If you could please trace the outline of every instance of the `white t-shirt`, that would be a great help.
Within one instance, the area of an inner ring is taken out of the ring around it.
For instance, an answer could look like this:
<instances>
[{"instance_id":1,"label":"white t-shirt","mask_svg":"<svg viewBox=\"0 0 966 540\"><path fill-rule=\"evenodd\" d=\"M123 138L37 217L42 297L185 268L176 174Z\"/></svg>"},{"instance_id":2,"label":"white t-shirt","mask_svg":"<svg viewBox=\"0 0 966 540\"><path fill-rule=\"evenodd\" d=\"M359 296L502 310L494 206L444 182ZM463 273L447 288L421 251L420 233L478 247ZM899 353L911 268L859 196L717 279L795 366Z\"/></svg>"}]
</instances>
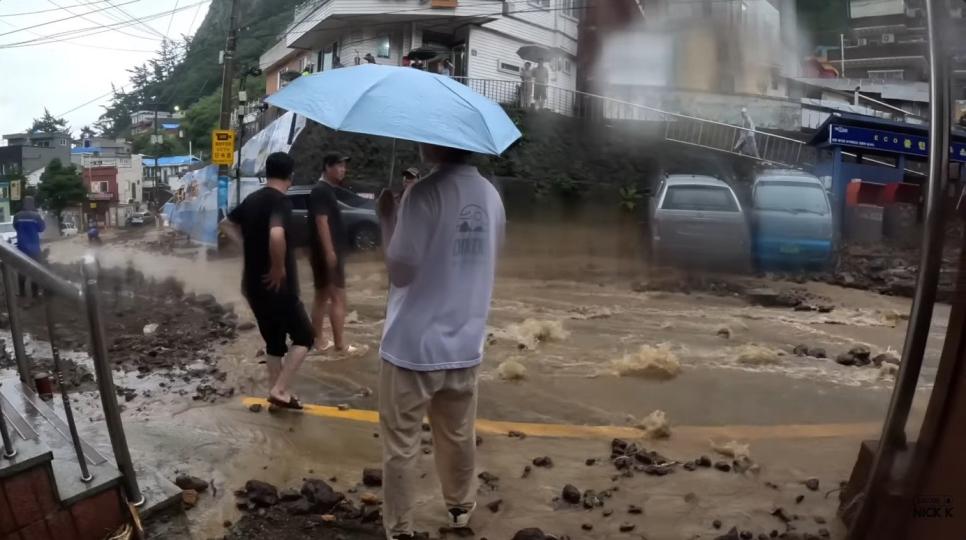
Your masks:
<instances>
[{"instance_id":1,"label":"white t-shirt","mask_svg":"<svg viewBox=\"0 0 966 540\"><path fill-rule=\"evenodd\" d=\"M388 259L416 267L414 280L405 287L391 286L380 352L382 358L401 368L419 371L471 368L481 363L498 253L505 234L505 212L499 193L474 167L466 165L445 165L411 187L402 200L394 233L387 249Z\"/></svg>"}]
</instances>

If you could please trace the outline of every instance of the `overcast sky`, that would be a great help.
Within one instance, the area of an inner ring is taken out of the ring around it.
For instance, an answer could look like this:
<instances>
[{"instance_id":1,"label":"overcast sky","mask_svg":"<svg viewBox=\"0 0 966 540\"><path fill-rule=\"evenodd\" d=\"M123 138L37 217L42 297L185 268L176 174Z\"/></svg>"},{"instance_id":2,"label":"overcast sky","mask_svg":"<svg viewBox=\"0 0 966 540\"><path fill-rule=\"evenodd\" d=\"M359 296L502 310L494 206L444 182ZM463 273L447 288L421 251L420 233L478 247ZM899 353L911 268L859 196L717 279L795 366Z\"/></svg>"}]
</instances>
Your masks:
<instances>
[{"instance_id":1,"label":"overcast sky","mask_svg":"<svg viewBox=\"0 0 966 540\"><path fill-rule=\"evenodd\" d=\"M160 45L162 34L174 39L193 34L205 17L210 1L188 0L0 0L0 134L20 132L29 127L33 119L42 116L45 105L53 115L66 117L75 137L82 126L93 124L103 112L102 105L109 103L112 83L120 87L128 85L127 69L149 60ZM13 47L8 45L60 33L85 29L97 33L54 43ZM112 5L141 20L158 34L135 22ZM12 15L43 10L45 12L26 15ZM104 31L106 25L116 25L115 29ZM213 66L217 66L217 59L212 59Z\"/></svg>"}]
</instances>

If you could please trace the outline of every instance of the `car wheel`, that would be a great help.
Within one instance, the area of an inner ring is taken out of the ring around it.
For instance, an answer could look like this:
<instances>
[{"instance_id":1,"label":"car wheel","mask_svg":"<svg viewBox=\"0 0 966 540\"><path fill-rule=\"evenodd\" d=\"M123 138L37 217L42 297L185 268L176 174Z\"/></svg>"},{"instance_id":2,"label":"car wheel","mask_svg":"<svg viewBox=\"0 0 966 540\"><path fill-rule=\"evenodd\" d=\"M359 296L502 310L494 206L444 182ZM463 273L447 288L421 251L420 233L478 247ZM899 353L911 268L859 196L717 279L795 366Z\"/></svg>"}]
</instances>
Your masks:
<instances>
[{"instance_id":1,"label":"car wheel","mask_svg":"<svg viewBox=\"0 0 966 540\"><path fill-rule=\"evenodd\" d=\"M377 226L370 224L363 224L356 228L352 235L352 246L359 251L370 251L376 249L380 243L380 233Z\"/></svg>"}]
</instances>

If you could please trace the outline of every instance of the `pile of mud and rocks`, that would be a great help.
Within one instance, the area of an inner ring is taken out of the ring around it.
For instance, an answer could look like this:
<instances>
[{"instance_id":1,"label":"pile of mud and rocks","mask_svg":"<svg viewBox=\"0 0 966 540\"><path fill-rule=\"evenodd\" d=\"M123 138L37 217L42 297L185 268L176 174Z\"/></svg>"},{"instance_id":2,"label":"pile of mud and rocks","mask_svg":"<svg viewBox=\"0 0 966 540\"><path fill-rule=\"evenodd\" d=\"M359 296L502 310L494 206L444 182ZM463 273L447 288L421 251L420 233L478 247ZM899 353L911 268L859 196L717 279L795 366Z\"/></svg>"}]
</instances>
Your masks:
<instances>
[{"instance_id":1,"label":"pile of mud and rocks","mask_svg":"<svg viewBox=\"0 0 966 540\"><path fill-rule=\"evenodd\" d=\"M918 249L881 246L860 246L850 245L843 248L840 253L836 272L817 276L821 281L845 287L872 291L892 296L913 297L919 268L920 254ZM944 253L940 273L937 294L938 301L950 301L955 291L955 282L959 255L958 250L949 249Z\"/></svg>"},{"instance_id":2,"label":"pile of mud and rocks","mask_svg":"<svg viewBox=\"0 0 966 540\"><path fill-rule=\"evenodd\" d=\"M382 470L375 468L365 468L358 482L351 482L345 492L334 489L339 479L305 478L299 488L280 488L263 480L253 479L234 492L237 507L243 515L236 523L225 521L226 539L319 539L383 538L381 507ZM613 439L606 457L589 457L583 465L598 468L609 487L602 489L581 489L572 484L561 481L558 494L546 502L557 512L583 512L581 531L612 531L628 538L643 537L638 518L646 514L643 506L617 502L622 480L640 474L657 477L677 474L707 474L744 475L757 480L761 467L751 459L749 445L733 441L710 444L716 459L703 455L690 459L670 458L630 440ZM774 506L767 508L770 519L753 527L731 526L716 518L706 524L709 538L720 540L818 540L830 537L826 517L801 515L791 508ZM505 500L500 492L500 477L484 470L479 473L479 512L502 513ZM762 487L776 491L791 490L796 506L810 496L821 497L819 478L808 478L785 486L765 481ZM512 540L568 540L581 537L548 532L537 527L527 527L515 532ZM414 538L484 538L468 527L456 529L441 527L437 533L419 532ZM521 479L530 478L536 468L553 469L554 461L550 456L538 456L523 467ZM180 477L177 482L185 488L192 506L198 497ZM687 493L683 500L693 503L700 498L696 493ZM525 434L511 430L509 438L524 439ZM205 489L204 480L197 487Z\"/></svg>"},{"instance_id":3,"label":"pile of mud and rocks","mask_svg":"<svg viewBox=\"0 0 966 540\"><path fill-rule=\"evenodd\" d=\"M232 305L222 305L212 296L186 293L181 283L171 278L159 281L147 278L130 266L125 269L103 269L100 276L100 304L110 360L116 370L142 378L155 374L165 379L157 387L140 391L118 385L118 393L129 401L142 394L173 391L207 401L230 396L234 390L223 384L227 375L217 369L213 350L234 340L239 329L250 328L250 323L240 324ZM50 300L53 304L55 342L60 351L65 386L72 391L96 390L90 359L87 316L84 307L74 301L54 295ZM20 299L21 316L26 333L27 351L35 371L53 372L44 299ZM51 269L73 282L81 281L78 268L58 264ZM0 351L0 367L13 367L11 344L5 342ZM10 324L5 318L0 323L5 329Z\"/></svg>"}]
</instances>

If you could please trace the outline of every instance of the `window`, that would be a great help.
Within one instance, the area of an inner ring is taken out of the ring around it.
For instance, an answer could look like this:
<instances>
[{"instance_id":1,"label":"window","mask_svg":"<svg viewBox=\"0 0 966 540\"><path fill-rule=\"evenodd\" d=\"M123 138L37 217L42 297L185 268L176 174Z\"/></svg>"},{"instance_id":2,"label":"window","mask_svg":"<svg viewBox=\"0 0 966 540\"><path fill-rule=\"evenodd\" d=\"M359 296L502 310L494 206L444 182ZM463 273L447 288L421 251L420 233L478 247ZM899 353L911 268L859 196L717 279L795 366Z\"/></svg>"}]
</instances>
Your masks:
<instances>
[{"instance_id":1,"label":"window","mask_svg":"<svg viewBox=\"0 0 966 540\"><path fill-rule=\"evenodd\" d=\"M516 75L519 75L522 69L520 65L510 62L498 60L498 64L497 69L499 71Z\"/></svg>"},{"instance_id":2,"label":"window","mask_svg":"<svg viewBox=\"0 0 966 540\"><path fill-rule=\"evenodd\" d=\"M562 71L567 74L570 74L572 71L572 64L570 60L568 59L563 59L562 62Z\"/></svg>"},{"instance_id":3,"label":"window","mask_svg":"<svg viewBox=\"0 0 966 540\"><path fill-rule=\"evenodd\" d=\"M378 58L390 58L391 44L389 36L385 36L379 39L376 49Z\"/></svg>"},{"instance_id":4,"label":"window","mask_svg":"<svg viewBox=\"0 0 966 540\"><path fill-rule=\"evenodd\" d=\"M529 0L529 4L546 9L549 9L550 5L550 0Z\"/></svg>"},{"instance_id":5,"label":"window","mask_svg":"<svg viewBox=\"0 0 966 540\"><path fill-rule=\"evenodd\" d=\"M715 186L693 185L682 185L678 186L670 186L667 191L661 208L669 210L711 211L730 212L739 212L738 207L734 197L729 189Z\"/></svg>"},{"instance_id":6,"label":"window","mask_svg":"<svg viewBox=\"0 0 966 540\"><path fill-rule=\"evenodd\" d=\"M91 181L91 193L109 193L109 182L105 181Z\"/></svg>"},{"instance_id":7,"label":"window","mask_svg":"<svg viewBox=\"0 0 966 540\"><path fill-rule=\"evenodd\" d=\"M899 80L904 80L904 70L899 69L897 70L869 70L868 75L870 79Z\"/></svg>"},{"instance_id":8,"label":"window","mask_svg":"<svg viewBox=\"0 0 966 540\"><path fill-rule=\"evenodd\" d=\"M828 215L829 209L825 194L822 188L816 185L809 185L798 182L769 181L761 183L755 192L755 207L761 210L782 211L796 214L803 213L821 215Z\"/></svg>"},{"instance_id":9,"label":"window","mask_svg":"<svg viewBox=\"0 0 966 540\"><path fill-rule=\"evenodd\" d=\"M587 0L561 0L562 8L562 14L567 17L574 19L581 19L586 8L586 4Z\"/></svg>"}]
</instances>

